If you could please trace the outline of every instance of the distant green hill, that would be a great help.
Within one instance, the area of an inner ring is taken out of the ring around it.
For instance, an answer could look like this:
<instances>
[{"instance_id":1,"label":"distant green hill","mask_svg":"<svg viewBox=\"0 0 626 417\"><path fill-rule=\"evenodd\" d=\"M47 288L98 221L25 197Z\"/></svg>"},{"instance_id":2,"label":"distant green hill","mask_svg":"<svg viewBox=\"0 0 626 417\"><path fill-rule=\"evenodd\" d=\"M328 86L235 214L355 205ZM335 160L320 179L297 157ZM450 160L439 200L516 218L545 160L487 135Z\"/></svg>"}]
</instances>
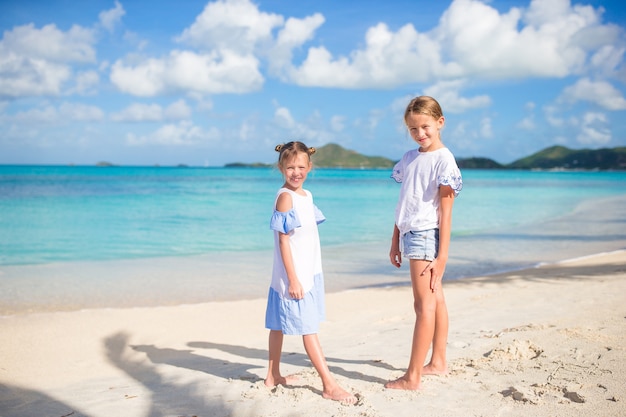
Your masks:
<instances>
[{"instance_id":1,"label":"distant green hill","mask_svg":"<svg viewBox=\"0 0 626 417\"><path fill-rule=\"evenodd\" d=\"M572 169L595 170L626 170L626 147L606 148L593 150L587 149L574 150L561 146L552 146L527 157L517 160L510 164L506 165L506 168L513 169Z\"/></svg>"},{"instance_id":2,"label":"distant green hill","mask_svg":"<svg viewBox=\"0 0 626 417\"><path fill-rule=\"evenodd\" d=\"M626 147L573 150L563 146L552 146L529 156L520 159L508 164L501 164L491 159L478 157L456 159L460 169L558 169L571 170L575 169L586 170L626 170ZM336 144L328 144L319 148L313 156L313 163L319 167L370 168L392 168L395 162L389 159L381 157L364 156L354 151L346 149Z\"/></svg>"},{"instance_id":3,"label":"distant green hill","mask_svg":"<svg viewBox=\"0 0 626 417\"><path fill-rule=\"evenodd\" d=\"M501 169L505 168L503 165L489 158L474 157L472 158L458 158L457 161L459 168L464 169Z\"/></svg>"},{"instance_id":4,"label":"distant green hill","mask_svg":"<svg viewBox=\"0 0 626 417\"><path fill-rule=\"evenodd\" d=\"M312 157L312 161L315 167L324 168L392 168L395 162L387 158L375 156L372 157L363 155L351 150L346 149L339 145L330 143L316 149L315 153ZM226 164L225 167L248 167L252 168L261 167L270 167L274 164L256 163L242 163L236 162Z\"/></svg>"},{"instance_id":5,"label":"distant green hill","mask_svg":"<svg viewBox=\"0 0 626 417\"><path fill-rule=\"evenodd\" d=\"M561 146L552 146L527 157L515 161L509 164L501 164L491 159L478 157L466 158L457 158L457 163L461 169L569 169L592 170L626 170L626 147L606 148L594 150L586 149L574 150ZM323 168L392 168L396 161L387 158L375 156L366 156L332 143L318 148L312 159L315 166ZM270 167L272 164L258 163L248 164L240 163L225 164L226 167Z\"/></svg>"},{"instance_id":6,"label":"distant green hill","mask_svg":"<svg viewBox=\"0 0 626 417\"><path fill-rule=\"evenodd\" d=\"M366 156L344 148L339 145L331 143L318 148L312 158L313 163L316 167L349 168L392 168L395 162L387 158L375 156Z\"/></svg>"}]
</instances>

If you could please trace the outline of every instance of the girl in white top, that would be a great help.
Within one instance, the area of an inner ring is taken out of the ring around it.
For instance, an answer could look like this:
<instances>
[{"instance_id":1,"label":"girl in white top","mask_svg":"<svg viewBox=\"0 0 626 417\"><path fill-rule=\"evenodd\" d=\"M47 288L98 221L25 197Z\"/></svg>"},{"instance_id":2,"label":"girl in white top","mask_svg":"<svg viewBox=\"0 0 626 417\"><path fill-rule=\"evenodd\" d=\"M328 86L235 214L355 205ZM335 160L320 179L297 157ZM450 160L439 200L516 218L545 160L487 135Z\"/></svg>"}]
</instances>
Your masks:
<instances>
[{"instance_id":1,"label":"girl in white top","mask_svg":"<svg viewBox=\"0 0 626 417\"><path fill-rule=\"evenodd\" d=\"M448 313L441 283L447 262L451 230L453 201L462 187L461 173L452 154L442 143L440 133L445 121L440 105L433 97L422 96L413 99L406 108L404 119L410 134L419 147L406 153L393 169L392 178L402 183L396 211L396 218L389 257L392 264L400 268L403 256L409 259L416 317L410 359L406 374L385 384L385 388L412 390L421 389L421 375L441 375L447 373L446 352L448 329ZM432 343L432 354L430 362L424 363Z\"/></svg>"},{"instance_id":2,"label":"girl in white top","mask_svg":"<svg viewBox=\"0 0 626 417\"><path fill-rule=\"evenodd\" d=\"M309 157L315 152L315 148L309 148L301 142L290 142L276 147L276 151L280 152L278 166L285 179L283 187L278 191L273 214L269 225L274 232L275 243L272 280L269 291L266 313L266 328L270 329L269 340L269 365L265 385L271 387L281 384L291 384L296 378L282 376L279 368L284 334L291 335L302 335L305 351L322 380L323 388L322 397L348 404L356 404L357 397L341 388L331 374L328 367L317 335L320 323L324 318L325 313L324 300L324 287L319 236L317 225L326 219L314 204L311 192L302 188L312 165Z\"/></svg>"}]
</instances>

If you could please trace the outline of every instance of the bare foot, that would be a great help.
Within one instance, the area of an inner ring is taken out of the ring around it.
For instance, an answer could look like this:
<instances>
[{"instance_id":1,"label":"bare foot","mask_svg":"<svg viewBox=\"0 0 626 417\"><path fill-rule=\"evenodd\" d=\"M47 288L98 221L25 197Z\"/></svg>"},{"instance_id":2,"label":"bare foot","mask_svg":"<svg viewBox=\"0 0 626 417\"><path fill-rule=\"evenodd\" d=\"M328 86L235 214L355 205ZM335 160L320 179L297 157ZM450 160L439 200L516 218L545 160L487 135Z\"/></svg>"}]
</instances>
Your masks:
<instances>
[{"instance_id":1,"label":"bare foot","mask_svg":"<svg viewBox=\"0 0 626 417\"><path fill-rule=\"evenodd\" d=\"M337 386L337 387L330 391L324 391L322 394L323 398L338 401L342 404L347 405L355 405L358 401L358 397L346 391L342 387Z\"/></svg>"},{"instance_id":2,"label":"bare foot","mask_svg":"<svg viewBox=\"0 0 626 417\"><path fill-rule=\"evenodd\" d=\"M285 377L279 376L275 378L273 377L269 377L264 380L264 384L268 387L272 388L277 386L280 385L290 385L299 380L298 376L296 375L289 375Z\"/></svg>"},{"instance_id":3,"label":"bare foot","mask_svg":"<svg viewBox=\"0 0 626 417\"><path fill-rule=\"evenodd\" d=\"M447 367L441 368L436 367L431 364L427 364L429 365L424 366L422 370L422 375L436 375L440 376L445 375L449 372L448 371Z\"/></svg>"},{"instance_id":4,"label":"bare foot","mask_svg":"<svg viewBox=\"0 0 626 417\"><path fill-rule=\"evenodd\" d=\"M422 388L420 380L416 383L408 380L405 376L399 378L393 381L390 381L385 384L385 388L391 389L408 390L419 390Z\"/></svg>"}]
</instances>

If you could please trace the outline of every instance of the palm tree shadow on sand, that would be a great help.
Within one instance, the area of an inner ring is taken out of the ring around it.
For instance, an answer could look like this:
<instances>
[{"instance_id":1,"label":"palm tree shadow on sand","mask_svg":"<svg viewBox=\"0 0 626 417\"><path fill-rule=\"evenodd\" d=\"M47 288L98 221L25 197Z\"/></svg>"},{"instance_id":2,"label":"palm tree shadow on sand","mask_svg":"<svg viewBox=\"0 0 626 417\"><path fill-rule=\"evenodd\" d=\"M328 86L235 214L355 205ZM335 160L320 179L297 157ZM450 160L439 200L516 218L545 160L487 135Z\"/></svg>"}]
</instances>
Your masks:
<instances>
[{"instance_id":1,"label":"palm tree shadow on sand","mask_svg":"<svg viewBox=\"0 0 626 417\"><path fill-rule=\"evenodd\" d=\"M231 415L233 411L228 408L219 395L205 396L198 396L196 384L175 384L164 379L157 371L155 367L130 359L125 352L128 347L128 335L124 333L117 333L105 339L104 343L107 357L111 363L147 388L151 393L151 407L146 416L151 417L156 417L178 415ZM174 349L168 349L167 356L179 359L173 362L183 365L189 363L176 354ZM195 369L193 365L184 367Z\"/></svg>"},{"instance_id":2,"label":"palm tree shadow on sand","mask_svg":"<svg viewBox=\"0 0 626 417\"><path fill-rule=\"evenodd\" d=\"M0 384L0 415L3 417L38 417L43 416L66 417L88 417L88 415L74 407L59 401L41 392L4 384Z\"/></svg>"},{"instance_id":3,"label":"palm tree shadow on sand","mask_svg":"<svg viewBox=\"0 0 626 417\"><path fill-rule=\"evenodd\" d=\"M117 333L105 339L107 357L111 363L147 388L151 393L152 399L149 417L156 417L174 415L203 415L209 413L213 415L231 415L233 410L228 407L224 401L219 400L220 394L204 396L197 395L197 384L180 385L169 382L158 373L156 367L130 357L128 349L143 353L150 362L155 365L162 364L207 373L223 379L236 379L254 382L263 381L258 375L250 372L251 369L265 368L249 361L267 360L267 350L210 342L191 342L187 344L191 349L177 349L156 347L155 345L129 345L129 335L122 333ZM398 369L378 360L350 360L334 358L327 358L331 372L349 379L359 380L382 384L388 381L374 376L347 370L335 364L345 364L366 365L394 371ZM283 353L283 363L310 369L311 365L305 353ZM195 349L214 349L247 359L239 362L235 362L194 353ZM319 390L307 385L295 385L289 388L306 388L321 395ZM212 398L211 402L207 402L207 398Z\"/></svg>"},{"instance_id":4,"label":"palm tree shadow on sand","mask_svg":"<svg viewBox=\"0 0 626 417\"><path fill-rule=\"evenodd\" d=\"M367 365L393 371L400 370L380 360L354 360L326 357L327 362L332 373L343 376L348 379L362 380L374 383L386 383L386 380L370 375L366 375L360 372L350 371L334 364L346 364ZM230 354L246 358L267 360L268 356L267 350L252 348L241 346L208 342L191 342L187 345L192 348L213 349L221 350ZM306 354L302 353L293 353L283 352L281 362L301 367L312 367Z\"/></svg>"}]
</instances>

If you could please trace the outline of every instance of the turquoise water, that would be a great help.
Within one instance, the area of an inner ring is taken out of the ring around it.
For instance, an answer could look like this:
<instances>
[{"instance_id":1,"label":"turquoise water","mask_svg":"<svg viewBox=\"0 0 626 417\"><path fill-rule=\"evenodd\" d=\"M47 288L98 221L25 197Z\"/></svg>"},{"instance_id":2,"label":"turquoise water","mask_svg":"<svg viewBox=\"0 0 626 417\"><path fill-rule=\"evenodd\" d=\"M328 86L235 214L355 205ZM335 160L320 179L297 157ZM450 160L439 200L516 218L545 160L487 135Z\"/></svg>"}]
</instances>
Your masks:
<instances>
[{"instance_id":1,"label":"turquoise water","mask_svg":"<svg viewBox=\"0 0 626 417\"><path fill-rule=\"evenodd\" d=\"M265 297L270 278L273 239L269 224L275 194L283 181L276 169L210 168L0 166L0 315L31 311L105 307L167 305L221 300ZM454 280L521 269L547 263L626 248L626 172L552 172L464 170L464 188L454 204L452 241L444 280ZM326 291L331 292L370 286L409 285L407 262L399 270L390 265L388 253L399 187L385 170L345 170L315 169L305 184L328 219L320 227Z\"/></svg>"},{"instance_id":2,"label":"turquoise water","mask_svg":"<svg viewBox=\"0 0 626 417\"><path fill-rule=\"evenodd\" d=\"M63 261L106 260L195 255L217 252L259 251L271 248L273 238L267 227L275 193L282 183L280 173L275 169L217 168L2 166L0 170L0 265L24 265ZM555 172L467 170L463 172L464 188L455 203L453 219L453 236L472 236L523 225L531 225L567 214L582 202L626 194L626 172ZM316 203L329 220L320 229L323 246L387 241L392 230L394 210L399 188L386 170L348 170L316 169L309 177L305 186L313 192Z\"/></svg>"}]
</instances>

